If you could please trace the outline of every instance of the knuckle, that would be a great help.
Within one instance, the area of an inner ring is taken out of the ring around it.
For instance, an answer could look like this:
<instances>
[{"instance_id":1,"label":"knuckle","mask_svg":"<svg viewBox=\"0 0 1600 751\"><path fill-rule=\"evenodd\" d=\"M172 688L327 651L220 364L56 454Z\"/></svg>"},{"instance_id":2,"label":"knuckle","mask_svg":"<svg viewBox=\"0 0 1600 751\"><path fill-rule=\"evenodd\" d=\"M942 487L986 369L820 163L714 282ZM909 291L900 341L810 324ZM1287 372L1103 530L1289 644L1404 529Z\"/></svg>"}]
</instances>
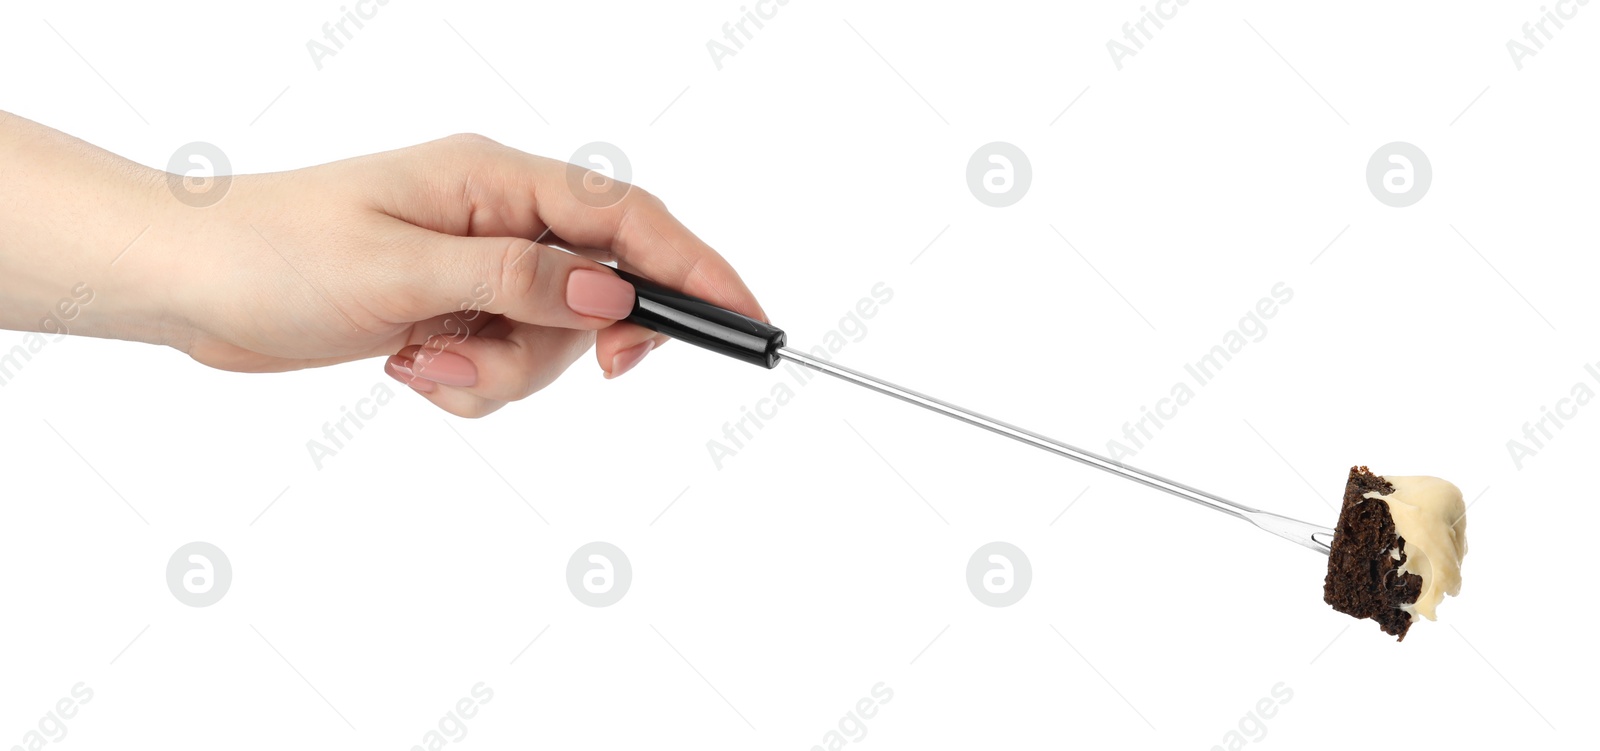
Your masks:
<instances>
[{"instance_id":1,"label":"knuckle","mask_svg":"<svg viewBox=\"0 0 1600 751\"><path fill-rule=\"evenodd\" d=\"M611 243L613 247L642 247L649 242L656 217L666 213L664 203L655 195L641 188L633 187L627 197L616 206L615 210L620 212L617 218Z\"/></svg>"},{"instance_id":2,"label":"knuckle","mask_svg":"<svg viewBox=\"0 0 1600 751\"><path fill-rule=\"evenodd\" d=\"M471 164L479 164L484 160L494 158L496 152L506 148L494 140L476 133L458 133L435 140L425 146L431 150L434 159L454 164L466 160Z\"/></svg>"},{"instance_id":3,"label":"knuckle","mask_svg":"<svg viewBox=\"0 0 1600 751\"><path fill-rule=\"evenodd\" d=\"M660 197L649 191L636 185L629 185L629 199L635 203L637 207L666 211L666 205Z\"/></svg>"},{"instance_id":4,"label":"knuckle","mask_svg":"<svg viewBox=\"0 0 1600 751\"><path fill-rule=\"evenodd\" d=\"M530 372L522 377L507 401L521 401L529 398L546 386L538 376Z\"/></svg>"},{"instance_id":5,"label":"knuckle","mask_svg":"<svg viewBox=\"0 0 1600 751\"><path fill-rule=\"evenodd\" d=\"M441 405L442 409L455 416L467 419L481 419L498 410L504 404L482 398L473 398L464 402Z\"/></svg>"},{"instance_id":6,"label":"knuckle","mask_svg":"<svg viewBox=\"0 0 1600 751\"><path fill-rule=\"evenodd\" d=\"M466 133L464 132L451 135L443 139L443 142L458 146L471 147L478 147L499 146L500 144L492 139L477 133Z\"/></svg>"},{"instance_id":7,"label":"knuckle","mask_svg":"<svg viewBox=\"0 0 1600 751\"><path fill-rule=\"evenodd\" d=\"M499 266L499 286L503 294L509 297L508 303L512 300L526 300L536 292L540 279L543 254L537 244L518 239L508 241L502 251Z\"/></svg>"}]
</instances>

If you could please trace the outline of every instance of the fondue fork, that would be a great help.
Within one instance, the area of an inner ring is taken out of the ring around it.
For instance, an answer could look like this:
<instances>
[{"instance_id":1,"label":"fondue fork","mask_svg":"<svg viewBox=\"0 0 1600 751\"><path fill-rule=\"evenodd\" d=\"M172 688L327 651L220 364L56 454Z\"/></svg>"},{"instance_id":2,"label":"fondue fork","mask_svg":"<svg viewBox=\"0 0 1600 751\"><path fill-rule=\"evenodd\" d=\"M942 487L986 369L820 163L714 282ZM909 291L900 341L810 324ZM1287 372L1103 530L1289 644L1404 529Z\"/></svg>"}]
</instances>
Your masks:
<instances>
[{"instance_id":1,"label":"fondue fork","mask_svg":"<svg viewBox=\"0 0 1600 751\"><path fill-rule=\"evenodd\" d=\"M1205 491L1127 465L1123 463L897 385L789 347L785 333L777 327L659 285L627 272L616 272L636 288L635 306L627 321L723 355L771 369L785 360L946 416L1155 489L1248 522L1261 529L1327 555L1334 535L1332 529L1246 506Z\"/></svg>"}]
</instances>

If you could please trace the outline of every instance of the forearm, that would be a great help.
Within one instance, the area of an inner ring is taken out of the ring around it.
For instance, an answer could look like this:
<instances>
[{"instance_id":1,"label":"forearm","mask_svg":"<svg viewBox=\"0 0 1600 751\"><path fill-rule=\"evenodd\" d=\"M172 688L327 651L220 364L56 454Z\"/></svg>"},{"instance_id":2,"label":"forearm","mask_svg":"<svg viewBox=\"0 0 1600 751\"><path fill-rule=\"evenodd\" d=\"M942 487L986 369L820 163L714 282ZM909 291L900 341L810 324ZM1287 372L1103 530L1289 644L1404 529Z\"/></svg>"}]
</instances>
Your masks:
<instances>
[{"instance_id":1,"label":"forearm","mask_svg":"<svg viewBox=\"0 0 1600 751\"><path fill-rule=\"evenodd\" d=\"M166 343L174 323L167 300L172 287L160 253L139 253L156 236L171 236L172 208L161 204L166 191L163 173L136 164L44 126L13 115L0 113L0 328Z\"/></svg>"}]
</instances>

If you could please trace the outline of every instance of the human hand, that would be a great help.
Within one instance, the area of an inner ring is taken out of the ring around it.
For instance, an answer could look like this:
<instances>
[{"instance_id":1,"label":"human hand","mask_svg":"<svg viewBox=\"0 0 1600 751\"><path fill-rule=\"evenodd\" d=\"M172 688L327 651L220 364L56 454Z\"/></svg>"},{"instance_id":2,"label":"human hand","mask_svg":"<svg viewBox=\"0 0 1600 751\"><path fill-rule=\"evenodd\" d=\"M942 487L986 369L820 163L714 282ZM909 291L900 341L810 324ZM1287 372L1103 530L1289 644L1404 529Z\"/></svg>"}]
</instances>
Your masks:
<instances>
[{"instance_id":1,"label":"human hand","mask_svg":"<svg viewBox=\"0 0 1600 751\"><path fill-rule=\"evenodd\" d=\"M221 202L199 209L166 197L132 261L158 265L170 278L164 340L204 364L228 370L262 372L314 367L388 354L385 370L448 412L479 417L548 386L593 344L607 378L626 372L666 337L619 321L633 305L633 289L596 261L614 260L629 271L748 315L765 316L734 270L645 191L558 161L532 156L477 136L456 136L422 145L289 172L235 177Z\"/></svg>"}]
</instances>

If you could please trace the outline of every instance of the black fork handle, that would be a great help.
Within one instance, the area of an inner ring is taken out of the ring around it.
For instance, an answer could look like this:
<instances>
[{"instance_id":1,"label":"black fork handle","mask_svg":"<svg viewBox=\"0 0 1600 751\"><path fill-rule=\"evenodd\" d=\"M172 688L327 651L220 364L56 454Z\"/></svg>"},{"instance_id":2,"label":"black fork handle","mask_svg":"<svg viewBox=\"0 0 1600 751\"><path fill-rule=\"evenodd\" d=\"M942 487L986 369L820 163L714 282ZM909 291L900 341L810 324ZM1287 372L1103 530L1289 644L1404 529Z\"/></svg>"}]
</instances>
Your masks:
<instances>
[{"instance_id":1,"label":"black fork handle","mask_svg":"<svg viewBox=\"0 0 1600 751\"><path fill-rule=\"evenodd\" d=\"M637 293L633 310L626 321L729 357L770 369L776 367L780 359L778 352L786 343L786 335L782 330L768 323L731 311L695 297L662 286L631 273L617 270L618 276L633 285Z\"/></svg>"}]
</instances>

